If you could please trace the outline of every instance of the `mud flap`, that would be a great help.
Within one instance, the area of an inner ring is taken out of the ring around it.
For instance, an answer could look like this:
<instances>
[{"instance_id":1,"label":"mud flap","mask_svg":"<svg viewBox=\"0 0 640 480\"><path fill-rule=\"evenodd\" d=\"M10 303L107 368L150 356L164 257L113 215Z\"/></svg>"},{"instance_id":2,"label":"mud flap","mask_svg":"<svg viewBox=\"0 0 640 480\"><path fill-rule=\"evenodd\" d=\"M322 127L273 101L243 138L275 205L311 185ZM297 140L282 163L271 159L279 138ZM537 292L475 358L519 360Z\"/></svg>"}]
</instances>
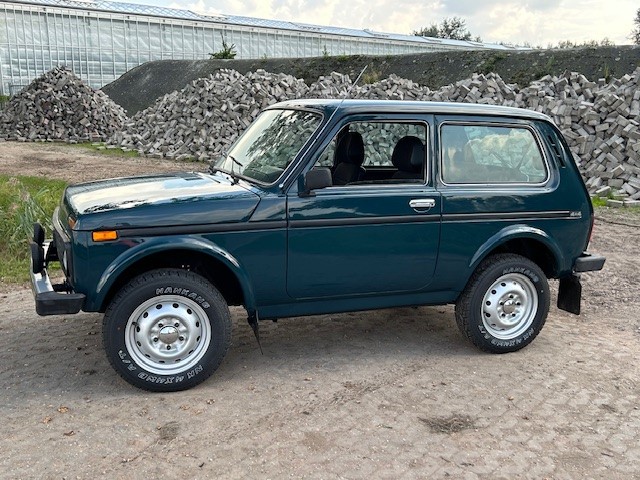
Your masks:
<instances>
[{"instance_id":1,"label":"mud flap","mask_svg":"<svg viewBox=\"0 0 640 480\"><path fill-rule=\"evenodd\" d=\"M582 288L579 275L574 274L560 279L557 306L560 309L574 314L579 315L581 310L581 298Z\"/></svg>"}]
</instances>

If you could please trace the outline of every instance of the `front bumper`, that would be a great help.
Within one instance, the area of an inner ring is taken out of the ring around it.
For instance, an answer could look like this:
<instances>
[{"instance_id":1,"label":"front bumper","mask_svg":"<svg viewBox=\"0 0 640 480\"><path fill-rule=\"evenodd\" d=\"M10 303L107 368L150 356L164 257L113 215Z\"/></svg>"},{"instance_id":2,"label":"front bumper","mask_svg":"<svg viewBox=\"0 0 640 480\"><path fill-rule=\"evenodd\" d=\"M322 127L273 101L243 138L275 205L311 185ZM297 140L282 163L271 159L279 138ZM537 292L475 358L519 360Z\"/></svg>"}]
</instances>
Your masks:
<instances>
[{"instance_id":1,"label":"front bumper","mask_svg":"<svg viewBox=\"0 0 640 480\"><path fill-rule=\"evenodd\" d=\"M78 313L83 307L86 299L85 295L71 291L67 283L52 285L46 267L49 261L58 259L54 241L42 241L42 226L35 226L36 233L31 244L31 266L30 270L32 291L34 295L37 314L41 316Z\"/></svg>"}]
</instances>

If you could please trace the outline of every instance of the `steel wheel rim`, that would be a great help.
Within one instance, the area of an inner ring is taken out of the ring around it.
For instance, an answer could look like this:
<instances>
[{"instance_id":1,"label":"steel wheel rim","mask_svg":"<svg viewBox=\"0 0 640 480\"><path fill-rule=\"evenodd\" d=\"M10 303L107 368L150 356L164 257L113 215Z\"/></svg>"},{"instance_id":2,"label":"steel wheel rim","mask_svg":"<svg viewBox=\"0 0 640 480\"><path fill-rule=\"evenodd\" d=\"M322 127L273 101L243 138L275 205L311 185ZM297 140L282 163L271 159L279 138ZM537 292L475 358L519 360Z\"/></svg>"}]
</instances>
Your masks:
<instances>
[{"instance_id":1,"label":"steel wheel rim","mask_svg":"<svg viewBox=\"0 0 640 480\"><path fill-rule=\"evenodd\" d=\"M185 372L198 364L207 351L211 341L211 327L206 313L195 301L181 296L171 295L163 295L147 300L135 309L128 319L125 329L125 345L133 360L144 369L155 374L169 375Z\"/></svg>"},{"instance_id":2,"label":"steel wheel rim","mask_svg":"<svg viewBox=\"0 0 640 480\"><path fill-rule=\"evenodd\" d=\"M527 276L519 273L509 273L498 278L487 291L484 296L481 308L481 313L484 327L489 334L498 339L505 340L510 340L518 337L530 328L538 311L538 293L534 284Z\"/></svg>"}]
</instances>

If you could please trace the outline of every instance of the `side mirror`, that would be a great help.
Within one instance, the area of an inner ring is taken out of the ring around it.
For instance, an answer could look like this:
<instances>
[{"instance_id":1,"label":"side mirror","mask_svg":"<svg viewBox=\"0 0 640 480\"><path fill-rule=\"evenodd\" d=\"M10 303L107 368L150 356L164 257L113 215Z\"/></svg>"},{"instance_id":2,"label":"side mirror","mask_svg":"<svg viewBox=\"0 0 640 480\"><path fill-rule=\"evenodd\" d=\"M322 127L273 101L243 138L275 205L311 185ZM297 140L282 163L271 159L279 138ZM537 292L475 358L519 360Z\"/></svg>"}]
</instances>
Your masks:
<instances>
[{"instance_id":1,"label":"side mirror","mask_svg":"<svg viewBox=\"0 0 640 480\"><path fill-rule=\"evenodd\" d=\"M308 195L311 191L328 187L333 186L331 172L329 168L323 167L320 167L312 169L305 174L304 181L304 186L305 194Z\"/></svg>"}]
</instances>

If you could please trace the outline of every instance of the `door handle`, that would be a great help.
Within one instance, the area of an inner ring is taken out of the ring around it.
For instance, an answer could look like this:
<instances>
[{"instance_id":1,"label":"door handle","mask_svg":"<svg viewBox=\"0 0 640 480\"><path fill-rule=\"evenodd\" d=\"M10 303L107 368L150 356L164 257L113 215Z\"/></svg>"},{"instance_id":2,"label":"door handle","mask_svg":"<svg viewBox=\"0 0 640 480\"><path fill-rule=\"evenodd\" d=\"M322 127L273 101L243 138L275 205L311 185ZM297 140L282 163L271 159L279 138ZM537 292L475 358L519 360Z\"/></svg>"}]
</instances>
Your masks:
<instances>
[{"instance_id":1,"label":"door handle","mask_svg":"<svg viewBox=\"0 0 640 480\"><path fill-rule=\"evenodd\" d=\"M427 210L433 208L436 204L436 200L432 198L427 198L423 199L413 199L409 201L409 206L413 209L417 211L422 211Z\"/></svg>"}]
</instances>

